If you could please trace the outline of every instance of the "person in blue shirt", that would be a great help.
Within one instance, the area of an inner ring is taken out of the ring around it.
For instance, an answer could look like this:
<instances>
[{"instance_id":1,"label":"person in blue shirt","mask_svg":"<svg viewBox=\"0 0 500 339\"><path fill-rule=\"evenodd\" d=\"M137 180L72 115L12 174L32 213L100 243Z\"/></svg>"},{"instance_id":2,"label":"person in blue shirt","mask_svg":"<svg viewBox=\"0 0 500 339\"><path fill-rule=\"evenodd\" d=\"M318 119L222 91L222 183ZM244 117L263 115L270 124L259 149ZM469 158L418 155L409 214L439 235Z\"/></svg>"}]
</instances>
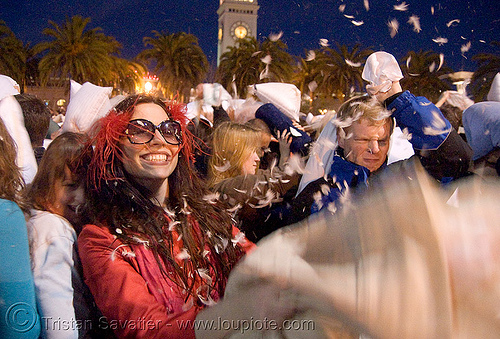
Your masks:
<instances>
[{"instance_id":1,"label":"person in blue shirt","mask_svg":"<svg viewBox=\"0 0 500 339\"><path fill-rule=\"evenodd\" d=\"M365 68L372 67L371 81L367 88L370 95L352 98L340 107L336 118L333 122L336 126L336 139L329 142L339 144L333 155L333 159L329 159L323 176L307 185L294 200L295 219L300 220L322 209L327 209L333 213L342 206L350 188L367 186L369 177L387 168L395 170L406 162L418 160L432 177L444 184L461 177L468 175L471 167L472 151L465 141L461 138L438 108L424 97L416 97L408 91L403 91L399 81L402 76L396 61L392 55L384 52L376 52L367 59ZM415 155L408 159L387 165L387 156L390 146L389 138L394 127L394 121L402 130L414 149Z\"/></svg>"},{"instance_id":2,"label":"person in blue shirt","mask_svg":"<svg viewBox=\"0 0 500 339\"><path fill-rule=\"evenodd\" d=\"M6 129L2 120L0 119L0 169L0 238L2 242L0 249L1 262L0 267L0 338L38 338L40 331L40 320L37 311L33 278L31 268L28 237L24 213L21 208L26 208L26 204L22 198L20 192L24 185L20 171L16 164L16 150L15 145Z\"/></svg>"}]
</instances>

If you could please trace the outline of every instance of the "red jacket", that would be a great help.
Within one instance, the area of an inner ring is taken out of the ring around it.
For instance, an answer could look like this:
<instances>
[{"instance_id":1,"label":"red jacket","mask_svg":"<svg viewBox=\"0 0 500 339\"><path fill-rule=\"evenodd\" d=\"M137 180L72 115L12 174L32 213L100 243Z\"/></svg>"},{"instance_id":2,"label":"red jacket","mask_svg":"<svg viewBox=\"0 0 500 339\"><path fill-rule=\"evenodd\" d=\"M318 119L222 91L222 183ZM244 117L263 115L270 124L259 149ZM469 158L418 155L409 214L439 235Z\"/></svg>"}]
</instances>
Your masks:
<instances>
[{"instance_id":1,"label":"red jacket","mask_svg":"<svg viewBox=\"0 0 500 339\"><path fill-rule=\"evenodd\" d=\"M196 304L188 310L176 309L167 309L163 303L159 302L151 292L145 279L141 274L140 267L134 253L129 246L125 245L109 232L108 228L91 225L86 225L78 238L78 245L86 283L90 289L97 305L107 320L107 324L103 318L99 325L104 328L111 328L119 338L131 337L136 338L194 338L194 329L188 325L192 324L197 314L203 307ZM170 290L163 289L166 298L177 304L184 303L185 295L179 292L179 288L170 288ZM182 240L178 239L174 244L174 254L177 255L182 249ZM247 252L256 245L247 241L242 244L243 250ZM233 228L233 238L239 231Z\"/></svg>"}]
</instances>

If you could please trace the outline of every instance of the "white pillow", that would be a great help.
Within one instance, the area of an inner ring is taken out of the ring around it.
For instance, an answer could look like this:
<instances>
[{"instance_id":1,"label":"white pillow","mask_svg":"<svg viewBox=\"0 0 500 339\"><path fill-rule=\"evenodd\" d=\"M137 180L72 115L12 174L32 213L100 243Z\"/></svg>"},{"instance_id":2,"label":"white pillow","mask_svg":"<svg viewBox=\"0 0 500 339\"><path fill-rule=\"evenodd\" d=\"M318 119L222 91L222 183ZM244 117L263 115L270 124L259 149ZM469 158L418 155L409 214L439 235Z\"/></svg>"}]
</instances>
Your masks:
<instances>
[{"instance_id":1,"label":"white pillow","mask_svg":"<svg viewBox=\"0 0 500 339\"><path fill-rule=\"evenodd\" d=\"M301 92L295 85L286 83L275 83L271 82L269 83L257 84L249 87L250 94L255 94L262 103L272 103L282 112L288 116L291 120L299 121L301 100Z\"/></svg>"},{"instance_id":2,"label":"white pillow","mask_svg":"<svg viewBox=\"0 0 500 339\"><path fill-rule=\"evenodd\" d=\"M67 132L87 133L90 129L94 122L107 115L112 107L109 97L110 97L112 91L112 87L101 87L87 82L82 85L78 84L77 82L71 81L71 94L64 122L61 131L62 133Z\"/></svg>"},{"instance_id":3,"label":"white pillow","mask_svg":"<svg viewBox=\"0 0 500 339\"><path fill-rule=\"evenodd\" d=\"M31 183L37 171L37 164L29 136L24 124L24 119L21 107L14 96L10 95L1 100L0 101L0 117L3 121L5 126L15 143L17 151L16 162L17 166L20 167L22 175L26 184Z\"/></svg>"},{"instance_id":4,"label":"white pillow","mask_svg":"<svg viewBox=\"0 0 500 339\"><path fill-rule=\"evenodd\" d=\"M487 96L487 100L490 101L500 101L500 72L498 73L497 73L493 81L489 92Z\"/></svg>"}]
</instances>

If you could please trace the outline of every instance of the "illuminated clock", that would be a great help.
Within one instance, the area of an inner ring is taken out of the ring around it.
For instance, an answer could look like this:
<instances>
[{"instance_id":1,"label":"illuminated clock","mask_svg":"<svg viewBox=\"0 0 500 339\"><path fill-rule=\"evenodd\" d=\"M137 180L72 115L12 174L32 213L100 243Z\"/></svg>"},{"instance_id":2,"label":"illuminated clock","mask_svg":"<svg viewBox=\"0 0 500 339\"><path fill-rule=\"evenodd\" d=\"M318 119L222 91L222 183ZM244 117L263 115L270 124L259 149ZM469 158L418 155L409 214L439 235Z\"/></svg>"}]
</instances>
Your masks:
<instances>
[{"instance_id":1,"label":"illuminated clock","mask_svg":"<svg viewBox=\"0 0 500 339\"><path fill-rule=\"evenodd\" d=\"M241 21L238 21L232 25L231 34L233 38L233 39L237 40L238 39L242 39L248 36L249 34L249 26L245 23Z\"/></svg>"},{"instance_id":2,"label":"illuminated clock","mask_svg":"<svg viewBox=\"0 0 500 339\"><path fill-rule=\"evenodd\" d=\"M247 33L248 33L246 28L243 26L239 26L235 28L234 33L237 38L242 39L246 37Z\"/></svg>"}]
</instances>

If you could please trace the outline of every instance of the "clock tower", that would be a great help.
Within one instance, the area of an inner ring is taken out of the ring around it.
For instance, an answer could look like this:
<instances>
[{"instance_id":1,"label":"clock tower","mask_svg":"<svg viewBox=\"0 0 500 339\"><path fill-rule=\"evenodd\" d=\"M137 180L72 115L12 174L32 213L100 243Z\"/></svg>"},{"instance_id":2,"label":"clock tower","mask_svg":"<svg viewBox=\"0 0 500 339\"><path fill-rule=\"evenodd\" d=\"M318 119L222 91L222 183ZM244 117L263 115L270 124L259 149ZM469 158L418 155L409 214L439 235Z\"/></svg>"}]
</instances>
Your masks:
<instances>
[{"instance_id":1,"label":"clock tower","mask_svg":"<svg viewBox=\"0 0 500 339\"><path fill-rule=\"evenodd\" d=\"M259 6L256 0L220 0L220 5L218 11L218 49L217 64L219 64L221 55L226 52L229 46L235 46L237 40L248 36L255 37L257 36L257 13Z\"/></svg>"}]
</instances>

